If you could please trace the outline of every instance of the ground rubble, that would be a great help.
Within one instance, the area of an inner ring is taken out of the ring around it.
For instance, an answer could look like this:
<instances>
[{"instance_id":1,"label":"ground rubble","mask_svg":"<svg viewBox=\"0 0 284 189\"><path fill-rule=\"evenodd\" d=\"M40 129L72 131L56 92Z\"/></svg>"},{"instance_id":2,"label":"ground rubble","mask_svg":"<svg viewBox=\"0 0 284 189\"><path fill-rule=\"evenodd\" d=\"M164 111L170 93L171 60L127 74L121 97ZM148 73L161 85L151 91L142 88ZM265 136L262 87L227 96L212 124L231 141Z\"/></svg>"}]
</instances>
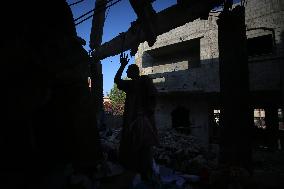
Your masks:
<instances>
[{"instance_id":1,"label":"ground rubble","mask_svg":"<svg viewBox=\"0 0 284 189\"><path fill-rule=\"evenodd\" d=\"M253 186L248 188L269 188L269 186L274 186L274 188L278 188L279 182L283 180L283 165L280 159L275 160L276 157L283 157L283 151L271 153L272 152L254 151L254 158L255 170L253 176L250 176L247 171L237 167L217 167L218 151L218 145L211 144L206 147L203 144L197 137L189 134L184 134L173 129L159 131L160 144L153 149L154 161L154 168L159 178L162 187L157 187L157 189L164 188L169 188L174 189L179 188L188 189L201 189L208 188L208 184L214 188L220 188L225 184L229 185L235 185ZM109 161L114 162L117 158L121 129L110 129L100 133L101 135L101 142L105 153L107 153ZM136 175L134 179L128 182L132 183L133 189L147 188L139 179L139 175ZM238 176L234 179L239 181L233 184L228 176L229 172L237 172ZM117 172L116 163L108 165ZM257 184L260 180L262 184ZM119 170L122 172L125 170ZM120 178L119 180L124 180Z\"/></svg>"},{"instance_id":2,"label":"ground rubble","mask_svg":"<svg viewBox=\"0 0 284 189\"><path fill-rule=\"evenodd\" d=\"M160 141L159 145L153 148L153 153L156 166L155 171L160 176L160 180L165 184L171 185L174 188L186 188L189 182L192 183L200 181L201 179L205 180L208 179L208 173L210 169L214 169L217 165L217 151L211 148L207 149L198 138L192 135L186 134L181 133L173 129L167 130L159 131L159 135ZM101 139L101 143L109 161L117 162L117 156L118 152L121 129L107 129L104 131L100 132Z\"/></svg>"},{"instance_id":3,"label":"ground rubble","mask_svg":"<svg viewBox=\"0 0 284 189\"><path fill-rule=\"evenodd\" d=\"M183 172L189 174L199 174L203 170L208 169L212 169L217 166L217 148L212 148L212 146L206 148L204 144L196 137L192 135L183 134L173 129L168 130L159 131L160 141L160 145L154 148L154 159L158 162L156 163L162 164L175 170Z\"/></svg>"},{"instance_id":4,"label":"ground rubble","mask_svg":"<svg viewBox=\"0 0 284 189\"><path fill-rule=\"evenodd\" d=\"M159 131L160 144L153 148L154 159L158 163L173 169L179 171L192 174L196 174L202 170L200 169L210 169L214 168L217 164L217 147L213 148L212 147L206 148L204 144L196 137L192 135L183 134L173 129L165 130ZM107 152L110 156L110 158L114 158L114 154L117 154L119 146L120 135L121 129L110 129L101 133L101 142L103 147Z\"/></svg>"}]
</instances>

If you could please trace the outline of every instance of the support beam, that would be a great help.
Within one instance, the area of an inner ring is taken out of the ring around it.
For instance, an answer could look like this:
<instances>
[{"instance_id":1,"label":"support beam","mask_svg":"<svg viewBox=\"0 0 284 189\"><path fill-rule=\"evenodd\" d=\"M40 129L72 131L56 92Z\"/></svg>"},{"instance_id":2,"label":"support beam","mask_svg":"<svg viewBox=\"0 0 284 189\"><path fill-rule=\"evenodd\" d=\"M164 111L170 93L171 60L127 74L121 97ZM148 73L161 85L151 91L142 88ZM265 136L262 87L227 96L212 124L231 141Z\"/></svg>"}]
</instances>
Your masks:
<instances>
[{"instance_id":1,"label":"support beam","mask_svg":"<svg viewBox=\"0 0 284 189\"><path fill-rule=\"evenodd\" d=\"M158 13L157 14L157 24L155 30L155 34L160 35L182 25L195 20L206 15L215 7L221 4L223 0L191 0L190 3L185 4L181 4L175 5L164 10ZM124 50L134 49L138 47L139 43L146 41L146 37L144 33L140 24L138 24L136 20L132 25L127 31L119 35L108 42L102 44L100 48L96 49L93 55L98 59L102 60L102 59L119 54L121 50L122 45Z\"/></svg>"},{"instance_id":2,"label":"support beam","mask_svg":"<svg viewBox=\"0 0 284 189\"><path fill-rule=\"evenodd\" d=\"M98 127L100 127L102 123L101 124L101 119L103 111L103 80L102 67L101 62L93 57L91 57L91 62L90 66L91 74L91 92L93 97ZM107 0L96 0L95 2L95 6L96 10L100 10L95 12L94 11L94 16L92 22L92 26L91 30L89 46L90 46L91 50L98 49L100 46L102 41L103 29L105 21L105 14L106 10Z\"/></svg>"},{"instance_id":3,"label":"support beam","mask_svg":"<svg viewBox=\"0 0 284 189\"><path fill-rule=\"evenodd\" d=\"M156 12L153 7L150 0L138 0L140 1L134 0L129 0L129 1L137 16L137 21L139 20L141 27L144 32L146 39L147 43L148 41L149 46L153 46L156 41L157 36L156 35L155 31L156 21Z\"/></svg>"}]
</instances>

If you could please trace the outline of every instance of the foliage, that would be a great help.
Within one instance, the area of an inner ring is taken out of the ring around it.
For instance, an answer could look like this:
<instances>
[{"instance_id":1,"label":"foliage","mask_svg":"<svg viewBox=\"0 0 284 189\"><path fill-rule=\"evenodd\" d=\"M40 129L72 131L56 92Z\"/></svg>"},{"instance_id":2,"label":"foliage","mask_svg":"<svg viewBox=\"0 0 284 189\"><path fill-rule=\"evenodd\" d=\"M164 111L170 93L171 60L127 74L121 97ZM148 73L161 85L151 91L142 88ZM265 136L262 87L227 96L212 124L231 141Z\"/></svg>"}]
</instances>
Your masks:
<instances>
[{"instance_id":1,"label":"foliage","mask_svg":"<svg viewBox=\"0 0 284 189\"><path fill-rule=\"evenodd\" d=\"M103 104L105 113L110 114L112 114L113 110L113 109L112 105L110 101L107 101L103 102Z\"/></svg>"},{"instance_id":2,"label":"foliage","mask_svg":"<svg viewBox=\"0 0 284 189\"><path fill-rule=\"evenodd\" d=\"M114 85L110 92L109 97L113 104L124 104L126 96L126 93L121 90L120 91L115 83Z\"/></svg>"},{"instance_id":3,"label":"foliage","mask_svg":"<svg viewBox=\"0 0 284 189\"><path fill-rule=\"evenodd\" d=\"M116 84L114 84L113 88L111 90L109 95L110 101L111 102L106 102L104 103L105 111L108 113L115 115L122 115L124 110L124 106L126 95L126 93L118 89Z\"/></svg>"}]
</instances>

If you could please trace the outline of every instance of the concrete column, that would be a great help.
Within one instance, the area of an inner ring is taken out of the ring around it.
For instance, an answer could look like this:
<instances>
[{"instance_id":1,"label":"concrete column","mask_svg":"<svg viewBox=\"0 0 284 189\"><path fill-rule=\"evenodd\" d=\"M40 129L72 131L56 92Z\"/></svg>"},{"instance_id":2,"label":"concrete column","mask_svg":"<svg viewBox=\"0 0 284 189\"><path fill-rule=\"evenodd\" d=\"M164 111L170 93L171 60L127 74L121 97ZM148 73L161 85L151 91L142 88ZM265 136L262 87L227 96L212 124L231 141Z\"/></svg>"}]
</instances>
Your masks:
<instances>
[{"instance_id":1,"label":"concrete column","mask_svg":"<svg viewBox=\"0 0 284 189\"><path fill-rule=\"evenodd\" d=\"M222 131L221 130L220 149L220 163L230 165L235 165L248 168L251 164L251 127L253 119L253 112L249 105L249 81L248 60L246 48L246 37L245 14L245 7L238 6L231 10L227 10L222 12L217 20L218 28L219 58L220 70L219 69L220 79L221 111L220 120Z\"/></svg>"},{"instance_id":2,"label":"concrete column","mask_svg":"<svg viewBox=\"0 0 284 189\"><path fill-rule=\"evenodd\" d=\"M272 151L277 149L278 142L279 126L278 114L278 110L277 106L271 106L271 105L265 108L265 118L266 128L267 140L268 144L267 144L269 149L272 150Z\"/></svg>"},{"instance_id":3,"label":"concrete column","mask_svg":"<svg viewBox=\"0 0 284 189\"><path fill-rule=\"evenodd\" d=\"M103 81L102 66L101 61L96 61L92 59L91 66L91 87L92 85L91 92L94 104L94 106L98 127L102 126L101 125L101 118L103 111Z\"/></svg>"},{"instance_id":4,"label":"concrete column","mask_svg":"<svg viewBox=\"0 0 284 189\"><path fill-rule=\"evenodd\" d=\"M93 97L97 121L99 127L102 125L101 120L103 112L103 81L102 66L100 60L99 60L94 57L92 57L91 62L91 75L92 89L91 89ZM106 10L107 0L96 0L95 3L95 9L93 18L92 23L92 25L90 37L90 41L89 45L91 49L92 50L96 51L100 46L102 42L103 29L105 21L105 14Z\"/></svg>"}]
</instances>

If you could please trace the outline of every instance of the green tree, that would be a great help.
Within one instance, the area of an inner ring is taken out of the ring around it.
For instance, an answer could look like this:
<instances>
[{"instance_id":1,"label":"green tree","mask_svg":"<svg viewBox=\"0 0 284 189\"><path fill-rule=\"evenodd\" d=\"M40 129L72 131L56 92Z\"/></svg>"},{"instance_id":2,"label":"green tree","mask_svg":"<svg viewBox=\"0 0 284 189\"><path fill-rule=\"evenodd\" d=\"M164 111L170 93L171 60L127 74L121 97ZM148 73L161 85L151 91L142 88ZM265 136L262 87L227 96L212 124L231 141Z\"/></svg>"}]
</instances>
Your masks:
<instances>
[{"instance_id":1,"label":"green tree","mask_svg":"<svg viewBox=\"0 0 284 189\"><path fill-rule=\"evenodd\" d=\"M122 115L124 110L124 106L126 95L126 93L118 89L116 84L114 84L114 85L110 92L109 97L111 101L112 108L113 114L118 115Z\"/></svg>"}]
</instances>

